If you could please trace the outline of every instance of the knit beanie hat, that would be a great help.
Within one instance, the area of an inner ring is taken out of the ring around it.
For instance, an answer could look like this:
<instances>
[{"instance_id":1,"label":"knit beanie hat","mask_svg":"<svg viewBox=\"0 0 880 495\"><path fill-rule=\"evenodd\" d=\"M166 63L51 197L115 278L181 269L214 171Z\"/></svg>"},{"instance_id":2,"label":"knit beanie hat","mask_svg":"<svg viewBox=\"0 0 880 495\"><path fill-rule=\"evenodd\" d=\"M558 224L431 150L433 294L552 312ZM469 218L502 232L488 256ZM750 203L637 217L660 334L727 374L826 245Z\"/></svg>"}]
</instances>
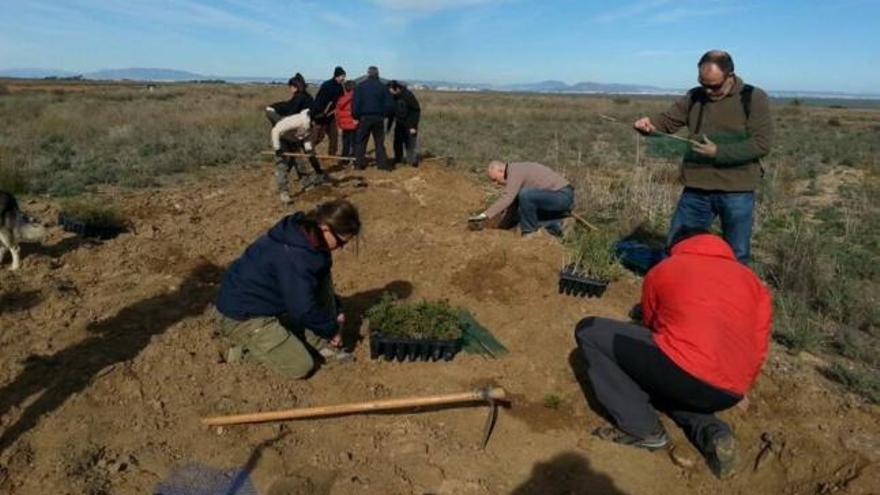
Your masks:
<instances>
[{"instance_id":1,"label":"knit beanie hat","mask_svg":"<svg viewBox=\"0 0 880 495\"><path fill-rule=\"evenodd\" d=\"M345 71L341 66L337 66L334 70L333 76L334 78L338 77L342 75L346 75Z\"/></svg>"}]
</instances>

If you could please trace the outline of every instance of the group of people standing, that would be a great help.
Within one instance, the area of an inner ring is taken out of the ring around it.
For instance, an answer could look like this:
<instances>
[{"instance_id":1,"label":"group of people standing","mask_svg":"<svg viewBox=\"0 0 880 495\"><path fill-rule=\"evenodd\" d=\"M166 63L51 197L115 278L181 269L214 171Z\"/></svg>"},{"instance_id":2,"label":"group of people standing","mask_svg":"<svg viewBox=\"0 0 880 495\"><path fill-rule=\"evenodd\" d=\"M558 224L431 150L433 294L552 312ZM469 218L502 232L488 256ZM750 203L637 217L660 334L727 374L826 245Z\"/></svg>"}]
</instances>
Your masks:
<instances>
[{"instance_id":1,"label":"group of people standing","mask_svg":"<svg viewBox=\"0 0 880 495\"><path fill-rule=\"evenodd\" d=\"M288 81L291 99L266 106L266 114L272 126L271 135L272 145L276 155L276 184L282 203L291 203L288 185L288 176L291 169L295 170L304 188L322 183L328 179L314 148L328 137L328 155L340 157L340 162L354 160L356 169L366 169L367 144L371 136L374 143L377 169L389 171L404 161L413 166L418 166L418 137L421 108L416 97L403 82L395 80L385 82L380 79L378 67L371 66L360 83L345 80L347 76L343 67L335 67L332 77L321 84L314 99L309 94L306 81L299 72ZM386 120L388 130L394 127L393 160L389 163L385 145ZM307 157L314 173L308 178L299 164L298 157ZM342 135L342 154L338 155L340 130Z\"/></svg>"},{"instance_id":2,"label":"group of people standing","mask_svg":"<svg viewBox=\"0 0 880 495\"><path fill-rule=\"evenodd\" d=\"M772 319L771 293L749 267L754 192L761 175L760 159L771 149L772 125L767 94L743 82L734 72L732 57L724 51L709 51L698 62L699 84L662 114L637 120L633 126L639 133L673 132L685 126L694 144L681 165L685 187L670 226L666 258L647 272L633 323L589 316L576 325L575 339L596 397L613 424L592 432L600 439L652 450L666 446L669 441L657 411L662 411L681 427L719 478L731 476L737 463L733 429L714 414L744 401L766 358ZM286 217L246 249L225 274L217 302L219 330L237 347L290 378L304 378L315 370L315 360L341 355L341 329L347 321L331 280L332 253L357 237L362 227L356 206L338 199ZM357 167L363 167L366 140L373 135L378 167L388 169L383 144L385 119L393 115L396 121L395 155L416 162L419 104L401 83L383 84L372 66L365 80L352 89L340 67L322 87L313 103L299 74L291 79L292 98L269 108L282 119L274 120L273 144L285 141L280 125L307 154L327 134L334 153L336 124L342 129L344 154L354 141ZM476 221L501 216L516 219L524 236L544 230L561 235L561 221L573 208L574 188L565 178L542 164L492 161L486 171L489 179L507 190ZM721 236L708 232L716 216L721 218ZM298 116L311 112L313 124ZM314 159L316 174L323 173Z\"/></svg>"}]
</instances>

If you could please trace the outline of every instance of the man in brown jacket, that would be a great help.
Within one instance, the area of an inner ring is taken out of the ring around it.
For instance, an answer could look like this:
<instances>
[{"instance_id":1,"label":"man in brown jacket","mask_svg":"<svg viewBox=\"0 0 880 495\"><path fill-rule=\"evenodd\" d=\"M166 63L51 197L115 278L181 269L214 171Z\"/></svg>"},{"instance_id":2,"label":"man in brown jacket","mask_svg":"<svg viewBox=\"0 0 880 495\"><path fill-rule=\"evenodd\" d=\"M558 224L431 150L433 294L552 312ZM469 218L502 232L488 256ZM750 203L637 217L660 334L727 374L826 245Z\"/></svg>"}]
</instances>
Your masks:
<instances>
[{"instance_id":1,"label":"man in brown jacket","mask_svg":"<svg viewBox=\"0 0 880 495\"><path fill-rule=\"evenodd\" d=\"M716 217L720 217L723 236L732 247L738 260L746 265L750 259L750 246L755 198L754 192L763 173L760 159L770 151L773 134L768 95L760 89L744 83L734 72L733 60L726 51L712 50L703 55L698 64L700 86L692 89L660 115L638 119L634 124L636 131L648 135L656 131L672 133L686 126L690 138L698 142L684 155L680 174L685 187L671 222L668 239L672 239L682 229L708 229Z\"/></svg>"},{"instance_id":2,"label":"man in brown jacket","mask_svg":"<svg viewBox=\"0 0 880 495\"><path fill-rule=\"evenodd\" d=\"M535 233L541 226L556 237L562 235L561 221L571 210L574 200L574 189L567 180L551 169L539 163L507 163L499 161L491 161L487 168L487 177L497 185L505 187L503 195L484 212L472 218L474 220L483 220L495 217L506 211L517 214L521 232L523 236Z\"/></svg>"}]
</instances>

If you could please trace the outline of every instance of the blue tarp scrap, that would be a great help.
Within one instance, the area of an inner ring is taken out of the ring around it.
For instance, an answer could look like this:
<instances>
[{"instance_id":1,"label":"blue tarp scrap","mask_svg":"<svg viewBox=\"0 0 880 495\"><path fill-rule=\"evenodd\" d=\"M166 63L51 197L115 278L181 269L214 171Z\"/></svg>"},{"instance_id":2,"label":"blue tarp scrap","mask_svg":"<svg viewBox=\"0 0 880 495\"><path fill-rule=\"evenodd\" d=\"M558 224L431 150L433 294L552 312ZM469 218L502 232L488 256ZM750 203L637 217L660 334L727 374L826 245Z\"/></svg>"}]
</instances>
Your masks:
<instances>
[{"instance_id":1,"label":"blue tarp scrap","mask_svg":"<svg viewBox=\"0 0 880 495\"><path fill-rule=\"evenodd\" d=\"M661 249L653 248L644 243L637 240L621 240L616 243L614 247L615 254L623 266L632 271L642 275L646 273L655 265L664 259L666 255L665 250Z\"/></svg>"},{"instance_id":2,"label":"blue tarp scrap","mask_svg":"<svg viewBox=\"0 0 880 495\"><path fill-rule=\"evenodd\" d=\"M223 470L196 463L190 463L172 472L167 479L158 485L153 492L154 495L259 495L249 478L249 473L244 469Z\"/></svg>"}]
</instances>

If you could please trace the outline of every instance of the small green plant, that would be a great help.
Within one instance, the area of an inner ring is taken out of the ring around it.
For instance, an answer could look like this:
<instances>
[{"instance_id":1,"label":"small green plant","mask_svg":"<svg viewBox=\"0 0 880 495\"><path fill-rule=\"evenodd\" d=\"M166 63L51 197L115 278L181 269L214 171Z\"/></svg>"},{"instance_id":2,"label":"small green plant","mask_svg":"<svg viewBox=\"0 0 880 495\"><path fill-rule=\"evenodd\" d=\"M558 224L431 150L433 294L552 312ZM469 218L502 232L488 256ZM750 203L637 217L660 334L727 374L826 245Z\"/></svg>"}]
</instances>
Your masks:
<instances>
[{"instance_id":1,"label":"small green plant","mask_svg":"<svg viewBox=\"0 0 880 495\"><path fill-rule=\"evenodd\" d=\"M378 304L369 309L366 314L370 321L371 328L389 336L423 339L452 340L462 337L458 311L446 301L424 301L412 304L396 302L393 295L386 292Z\"/></svg>"},{"instance_id":2,"label":"small green plant","mask_svg":"<svg viewBox=\"0 0 880 495\"><path fill-rule=\"evenodd\" d=\"M115 205L105 203L97 199L73 199L63 202L61 210L63 214L91 226L107 228L124 228L126 224L126 219Z\"/></svg>"},{"instance_id":3,"label":"small green plant","mask_svg":"<svg viewBox=\"0 0 880 495\"><path fill-rule=\"evenodd\" d=\"M544 396L543 403L544 407L553 410L557 410L561 407L563 403L563 399L559 396L555 394L551 393Z\"/></svg>"},{"instance_id":4,"label":"small green plant","mask_svg":"<svg viewBox=\"0 0 880 495\"><path fill-rule=\"evenodd\" d=\"M615 238L612 234L606 231L598 232L589 231L580 227L576 227L563 240L564 245L568 252L569 263L573 264L575 272L585 272L590 276L600 280L614 281L621 275L621 268L612 249Z\"/></svg>"},{"instance_id":5,"label":"small green plant","mask_svg":"<svg viewBox=\"0 0 880 495\"><path fill-rule=\"evenodd\" d=\"M627 105L630 103L630 99L625 97L615 97L611 100L614 104L623 105Z\"/></svg>"},{"instance_id":6,"label":"small green plant","mask_svg":"<svg viewBox=\"0 0 880 495\"><path fill-rule=\"evenodd\" d=\"M839 127L841 126L841 122L839 118L837 117L832 117L828 119L827 124L828 126L833 127Z\"/></svg>"}]
</instances>

